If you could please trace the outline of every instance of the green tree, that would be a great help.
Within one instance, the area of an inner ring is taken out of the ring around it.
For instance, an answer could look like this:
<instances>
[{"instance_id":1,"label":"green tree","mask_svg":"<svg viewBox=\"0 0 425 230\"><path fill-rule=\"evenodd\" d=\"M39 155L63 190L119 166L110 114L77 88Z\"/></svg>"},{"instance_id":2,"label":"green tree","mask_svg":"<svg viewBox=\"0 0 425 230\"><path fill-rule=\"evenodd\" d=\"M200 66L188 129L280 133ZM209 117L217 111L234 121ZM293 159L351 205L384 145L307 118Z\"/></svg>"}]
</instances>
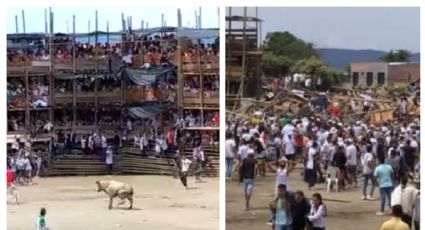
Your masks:
<instances>
[{"instance_id":1,"label":"green tree","mask_svg":"<svg viewBox=\"0 0 425 230\"><path fill-rule=\"evenodd\" d=\"M274 76L285 75L289 73L291 67L294 63L292 60L285 56L277 56L275 55L270 52L265 52L263 55L261 62L263 72L268 76Z\"/></svg>"},{"instance_id":2,"label":"green tree","mask_svg":"<svg viewBox=\"0 0 425 230\"><path fill-rule=\"evenodd\" d=\"M323 78L328 76L330 72L330 70L323 61L322 61L316 57L310 57L310 58L299 60L293 67L293 72L300 73L304 74L311 77L312 79L312 88L316 90L316 86L317 80L320 76L322 79L322 83L326 82L323 82ZM330 79L330 81L325 83L333 83Z\"/></svg>"},{"instance_id":3,"label":"green tree","mask_svg":"<svg viewBox=\"0 0 425 230\"><path fill-rule=\"evenodd\" d=\"M285 75L289 73L292 66L299 60L311 57L318 57L317 53L314 49L312 43L307 43L301 39L288 32L273 32L267 34L266 38L262 47L264 54L262 58L262 68L266 76L272 76Z\"/></svg>"},{"instance_id":4,"label":"green tree","mask_svg":"<svg viewBox=\"0 0 425 230\"><path fill-rule=\"evenodd\" d=\"M411 55L411 52L407 50L397 50L395 51L391 50L390 52L380 58L382 61L387 62L407 62L409 59Z\"/></svg>"},{"instance_id":5,"label":"green tree","mask_svg":"<svg viewBox=\"0 0 425 230\"><path fill-rule=\"evenodd\" d=\"M289 32L285 31L286 32L273 32L267 34L263 46L263 50L268 51L275 55L280 56L285 56L290 58L295 61L313 56L319 57L314 48L312 43L308 43L298 38Z\"/></svg>"}]
</instances>

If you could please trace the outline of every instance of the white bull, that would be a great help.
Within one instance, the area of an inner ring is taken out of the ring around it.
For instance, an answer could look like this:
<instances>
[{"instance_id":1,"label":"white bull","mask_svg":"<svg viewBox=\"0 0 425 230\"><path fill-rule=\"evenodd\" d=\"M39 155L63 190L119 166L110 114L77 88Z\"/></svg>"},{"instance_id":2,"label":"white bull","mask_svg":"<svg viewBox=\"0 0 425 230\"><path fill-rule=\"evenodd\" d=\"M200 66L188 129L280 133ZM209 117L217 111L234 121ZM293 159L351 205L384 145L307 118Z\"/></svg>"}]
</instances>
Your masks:
<instances>
[{"instance_id":1,"label":"white bull","mask_svg":"<svg viewBox=\"0 0 425 230\"><path fill-rule=\"evenodd\" d=\"M104 191L109 197L109 204L108 209L112 209L113 198L118 197L122 200L121 201L118 205L120 205L124 203L126 198L130 201L130 205L129 209L133 209L133 197L134 191L133 187L128 184L111 180L102 180L100 181L96 181L97 187L97 191L99 192Z\"/></svg>"}]
</instances>

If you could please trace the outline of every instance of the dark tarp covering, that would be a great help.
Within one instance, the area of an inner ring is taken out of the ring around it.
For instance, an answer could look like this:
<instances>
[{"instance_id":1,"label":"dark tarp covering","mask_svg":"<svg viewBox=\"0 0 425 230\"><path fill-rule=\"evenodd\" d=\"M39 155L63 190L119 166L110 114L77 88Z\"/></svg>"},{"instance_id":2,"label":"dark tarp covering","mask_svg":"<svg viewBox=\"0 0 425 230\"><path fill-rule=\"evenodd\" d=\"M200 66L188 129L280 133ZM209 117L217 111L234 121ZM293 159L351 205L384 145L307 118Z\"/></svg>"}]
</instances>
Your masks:
<instances>
[{"instance_id":1,"label":"dark tarp covering","mask_svg":"<svg viewBox=\"0 0 425 230\"><path fill-rule=\"evenodd\" d=\"M128 77L131 81L138 85L149 86L156 82L158 76L165 74L171 71L173 71L174 67L170 67L172 68L162 69L142 69L144 70L127 68L122 71L119 74L122 78L124 74L124 77Z\"/></svg>"},{"instance_id":2,"label":"dark tarp covering","mask_svg":"<svg viewBox=\"0 0 425 230\"><path fill-rule=\"evenodd\" d=\"M55 79L62 80L70 80L74 79L87 77L94 78L102 78L106 77L104 74L94 75L75 74L69 73L64 73L62 74L56 74L54 75ZM111 75L107 77L113 77L115 75Z\"/></svg>"},{"instance_id":3,"label":"dark tarp covering","mask_svg":"<svg viewBox=\"0 0 425 230\"><path fill-rule=\"evenodd\" d=\"M140 37L147 36L151 35L155 33L176 33L177 37L187 37L191 39L196 39L209 38L218 37L219 35L219 29L215 28L205 29L201 29L187 28L183 27L179 29L180 28L172 27L159 27L155 28L151 28L142 30L138 30L132 31Z\"/></svg>"},{"instance_id":4,"label":"dark tarp covering","mask_svg":"<svg viewBox=\"0 0 425 230\"><path fill-rule=\"evenodd\" d=\"M170 109L170 107L166 105L145 105L143 106L138 106L129 108L129 115L134 118L151 118Z\"/></svg>"}]
</instances>

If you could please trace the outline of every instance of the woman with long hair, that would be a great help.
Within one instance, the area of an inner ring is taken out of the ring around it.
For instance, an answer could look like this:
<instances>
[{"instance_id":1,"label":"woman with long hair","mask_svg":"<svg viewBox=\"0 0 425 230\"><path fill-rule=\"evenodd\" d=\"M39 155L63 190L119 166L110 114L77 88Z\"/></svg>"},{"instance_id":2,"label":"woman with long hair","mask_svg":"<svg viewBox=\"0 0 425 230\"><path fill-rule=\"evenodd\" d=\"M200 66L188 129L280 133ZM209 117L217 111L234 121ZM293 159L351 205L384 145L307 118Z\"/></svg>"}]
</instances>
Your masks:
<instances>
[{"instance_id":1,"label":"woman with long hair","mask_svg":"<svg viewBox=\"0 0 425 230\"><path fill-rule=\"evenodd\" d=\"M311 225L311 229L314 230L325 230L325 224L326 208L322 201L322 196L318 193L314 193L312 196L312 202L310 211L310 215L307 217Z\"/></svg>"}]
</instances>

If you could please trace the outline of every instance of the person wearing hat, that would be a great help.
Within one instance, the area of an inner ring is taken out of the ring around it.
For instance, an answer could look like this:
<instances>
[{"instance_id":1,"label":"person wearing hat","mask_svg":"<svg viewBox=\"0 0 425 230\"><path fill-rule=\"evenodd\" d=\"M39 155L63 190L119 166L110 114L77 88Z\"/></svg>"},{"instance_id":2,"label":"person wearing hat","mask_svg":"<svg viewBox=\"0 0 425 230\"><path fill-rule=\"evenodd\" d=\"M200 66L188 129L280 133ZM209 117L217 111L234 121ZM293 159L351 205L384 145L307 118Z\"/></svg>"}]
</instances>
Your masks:
<instances>
[{"instance_id":1,"label":"person wearing hat","mask_svg":"<svg viewBox=\"0 0 425 230\"><path fill-rule=\"evenodd\" d=\"M412 219L413 213L415 206L416 197L418 196L419 190L412 186L408 186L408 178L409 177L405 176L401 178L401 184L394 189L391 196L391 206L397 205L401 205L403 209L403 212L402 219L409 227L409 229L411 229Z\"/></svg>"},{"instance_id":2,"label":"person wearing hat","mask_svg":"<svg viewBox=\"0 0 425 230\"><path fill-rule=\"evenodd\" d=\"M286 157L281 157L278 161L272 162L268 164L268 169L272 172L276 173L275 193L273 194L277 195L278 185L281 184L285 184L288 191L290 191L291 190L289 184L288 177L291 171L295 168L297 162L293 161L289 161Z\"/></svg>"},{"instance_id":3,"label":"person wearing hat","mask_svg":"<svg viewBox=\"0 0 425 230\"><path fill-rule=\"evenodd\" d=\"M278 160L279 161L270 162L268 165L268 169L272 172L276 173L276 179L274 195L275 198L278 194L278 189L279 185L285 185L287 191L290 191L288 180L289 173L292 171L295 166L294 162L290 162L290 167L287 167L288 160L284 157L283 157ZM269 223L273 223L273 218L269 218Z\"/></svg>"}]
</instances>

